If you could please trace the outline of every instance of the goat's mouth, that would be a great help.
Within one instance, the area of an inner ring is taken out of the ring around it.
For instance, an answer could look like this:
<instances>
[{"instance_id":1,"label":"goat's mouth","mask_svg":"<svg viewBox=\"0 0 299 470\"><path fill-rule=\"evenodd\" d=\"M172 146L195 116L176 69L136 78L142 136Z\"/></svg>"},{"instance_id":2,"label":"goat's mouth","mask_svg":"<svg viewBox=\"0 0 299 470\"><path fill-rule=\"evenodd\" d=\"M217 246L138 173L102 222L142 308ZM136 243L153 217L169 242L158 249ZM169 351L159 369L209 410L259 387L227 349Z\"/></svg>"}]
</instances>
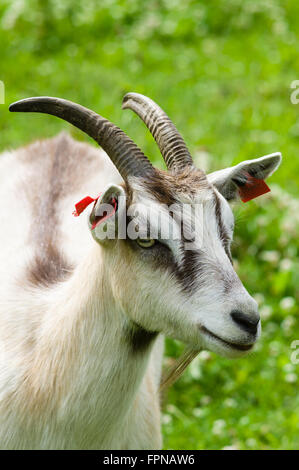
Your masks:
<instances>
[{"instance_id":1,"label":"goat's mouth","mask_svg":"<svg viewBox=\"0 0 299 470\"><path fill-rule=\"evenodd\" d=\"M240 351L248 351L253 348L254 343L248 344L244 344L234 343L227 341L213 333L205 327L201 325L199 327L202 332L206 335L209 336L214 339L221 343L227 347Z\"/></svg>"}]
</instances>

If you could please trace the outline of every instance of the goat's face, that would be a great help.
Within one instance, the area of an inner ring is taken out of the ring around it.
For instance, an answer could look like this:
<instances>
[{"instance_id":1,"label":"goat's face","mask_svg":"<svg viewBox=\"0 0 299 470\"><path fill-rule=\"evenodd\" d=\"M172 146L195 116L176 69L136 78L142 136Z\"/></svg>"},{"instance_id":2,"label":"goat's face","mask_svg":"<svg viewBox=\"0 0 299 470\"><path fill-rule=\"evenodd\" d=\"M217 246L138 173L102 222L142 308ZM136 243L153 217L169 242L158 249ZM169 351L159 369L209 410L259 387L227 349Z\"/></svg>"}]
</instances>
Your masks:
<instances>
[{"instance_id":1,"label":"goat's face","mask_svg":"<svg viewBox=\"0 0 299 470\"><path fill-rule=\"evenodd\" d=\"M108 232L113 236L117 223L116 215L93 230L93 235L109 253L109 262L114 259L111 283L119 302L127 316L136 324L148 331L162 333L185 342L195 348L206 348L229 357L236 357L243 355L251 349L260 334L260 324L256 301L247 292L233 268L230 250L234 226L234 216L226 198L231 199L237 196L238 183L248 172L258 174L264 178L277 166L280 157L272 155L244 163L234 168L205 176L200 170L188 169L178 174L159 172L151 179L131 178L125 188L113 185L108 187L93 210L92 219L107 210L102 204L114 198L119 200L118 220L122 219L126 226L122 231L124 240L109 240ZM121 196L126 198L126 204L120 205ZM126 217L121 217L120 211L126 212ZM110 256L113 248L115 256Z\"/></svg>"},{"instance_id":2,"label":"goat's face","mask_svg":"<svg viewBox=\"0 0 299 470\"><path fill-rule=\"evenodd\" d=\"M233 269L230 252L230 245L233 233L233 216L227 201L235 198L246 189L248 201L253 196L251 182L256 181L255 196L264 192L262 181L276 170L282 158L278 153L245 162L207 176L195 167L187 147L177 129L161 108L149 98L135 93L129 93L124 97L123 108L130 108L144 121L157 143L170 173L165 173L154 169L151 163L136 145L123 131L100 115L69 101L48 97L30 98L11 105L10 111L39 112L52 114L71 122L96 140L108 154L126 183L125 188L111 184L98 200L91 214L90 225L94 238L103 245L103 252L108 254L106 261L110 268L109 282L122 309L134 324L150 332L161 332L190 344L195 348L207 348L231 357L238 356L250 350L260 333L260 325L256 302L246 291ZM111 200L119 206L117 212L104 220L102 216ZM148 209L161 215L159 224L159 217L147 217ZM109 239L110 231L114 234L117 227L117 240ZM165 235L164 228L170 225L172 229ZM172 207L171 216L165 204ZM119 226L119 215L123 222ZM132 209L137 206L138 214ZM131 227L132 222L138 233ZM107 234L102 233L106 226Z\"/></svg>"}]
</instances>

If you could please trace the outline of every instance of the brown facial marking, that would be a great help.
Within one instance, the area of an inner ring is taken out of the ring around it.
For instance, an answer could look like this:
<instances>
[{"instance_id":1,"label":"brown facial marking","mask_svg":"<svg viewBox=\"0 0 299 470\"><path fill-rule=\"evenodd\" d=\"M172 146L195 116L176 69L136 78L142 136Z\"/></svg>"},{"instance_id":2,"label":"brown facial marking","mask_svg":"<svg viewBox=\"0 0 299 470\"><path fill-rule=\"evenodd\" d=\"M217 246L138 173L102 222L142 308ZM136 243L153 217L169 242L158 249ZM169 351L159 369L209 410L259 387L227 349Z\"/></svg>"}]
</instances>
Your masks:
<instances>
[{"instance_id":1,"label":"brown facial marking","mask_svg":"<svg viewBox=\"0 0 299 470\"><path fill-rule=\"evenodd\" d=\"M143 179L142 183L147 191L156 198L157 201L168 206L179 202L181 194L191 197L195 197L199 190L207 189L210 186L203 171L193 168L187 167L184 171L176 172L177 171L166 172L161 170L157 170L155 177L148 179ZM200 255L200 250L185 250L184 247L185 240L183 234L182 220L177 220L181 225L182 244L181 248L183 255L183 263L179 266L176 262L169 248L159 242L153 249L145 251L143 255L146 260L151 261L159 268L163 267L163 269L169 270L179 282L183 290L190 293L195 288L194 281L201 270L199 259ZM175 214L170 213L175 219Z\"/></svg>"},{"instance_id":2,"label":"brown facial marking","mask_svg":"<svg viewBox=\"0 0 299 470\"><path fill-rule=\"evenodd\" d=\"M209 188L210 186L204 173L199 170L188 168L182 173L172 172L168 173L158 170L154 179L144 180L143 182L149 193L153 195L161 203L169 205L179 202L180 193L193 197L200 190ZM170 250L166 247L154 248L150 257L147 253L146 257L156 261L157 265L172 272L180 284L183 290L190 293L196 288L195 280L204 272L204 265L200 262L201 250L185 250L184 245L185 241L182 232L182 242L181 246L182 256L182 262L180 266L176 263ZM214 192L215 212L219 234L227 255L232 263L232 261L229 244L230 240L225 227L223 223L221 211L221 202L216 192ZM231 284L226 281L225 286L227 290Z\"/></svg>"},{"instance_id":3,"label":"brown facial marking","mask_svg":"<svg viewBox=\"0 0 299 470\"><path fill-rule=\"evenodd\" d=\"M183 260L182 265L176 267L175 275L179 282L185 292L191 293L196 287L194 283L196 279L203 271L203 267L200 263L200 250L185 250L182 245L182 250L184 250L183 255Z\"/></svg>"},{"instance_id":4,"label":"brown facial marking","mask_svg":"<svg viewBox=\"0 0 299 470\"><path fill-rule=\"evenodd\" d=\"M208 186L208 182L204 173L200 170L193 168L187 167L183 172L166 172L158 169L155 176L148 179L143 179L143 183L150 193L161 203L169 205L176 203L180 194L185 194L191 196L195 196L199 189L202 189Z\"/></svg>"},{"instance_id":5,"label":"brown facial marking","mask_svg":"<svg viewBox=\"0 0 299 470\"><path fill-rule=\"evenodd\" d=\"M221 211L221 203L218 195L215 191L214 193L215 209L215 213L218 227L219 235L222 242L227 255L229 258L232 263L232 259L229 246L229 242L230 240L226 230L223 223Z\"/></svg>"}]
</instances>

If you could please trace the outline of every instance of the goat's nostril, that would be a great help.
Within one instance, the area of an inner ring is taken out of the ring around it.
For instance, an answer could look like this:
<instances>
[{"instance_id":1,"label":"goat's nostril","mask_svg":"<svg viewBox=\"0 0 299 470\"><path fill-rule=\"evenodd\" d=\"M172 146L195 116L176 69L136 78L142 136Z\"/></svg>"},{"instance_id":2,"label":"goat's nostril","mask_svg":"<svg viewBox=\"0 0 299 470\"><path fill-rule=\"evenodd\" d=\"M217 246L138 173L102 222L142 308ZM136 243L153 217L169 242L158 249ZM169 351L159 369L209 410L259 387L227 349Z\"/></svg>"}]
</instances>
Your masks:
<instances>
[{"instance_id":1,"label":"goat's nostril","mask_svg":"<svg viewBox=\"0 0 299 470\"><path fill-rule=\"evenodd\" d=\"M257 332L257 328L260 318L257 312L249 313L245 313L241 311L237 310L235 310L231 312L231 316L234 321L238 324L238 326L247 332L252 334L256 334Z\"/></svg>"}]
</instances>

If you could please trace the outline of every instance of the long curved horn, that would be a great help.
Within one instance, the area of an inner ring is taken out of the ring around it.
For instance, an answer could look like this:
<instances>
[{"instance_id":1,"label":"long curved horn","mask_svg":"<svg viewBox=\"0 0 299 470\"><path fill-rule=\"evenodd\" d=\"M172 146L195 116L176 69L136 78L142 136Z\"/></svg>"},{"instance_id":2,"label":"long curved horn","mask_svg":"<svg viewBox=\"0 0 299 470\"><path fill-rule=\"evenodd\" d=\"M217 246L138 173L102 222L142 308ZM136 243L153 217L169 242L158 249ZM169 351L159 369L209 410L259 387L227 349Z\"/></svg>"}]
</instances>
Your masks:
<instances>
[{"instance_id":1,"label":"long curved horn","mask_svg":"<svg viewBox=\"0 0 299 470\"><path fill-rule=\"evenodd\" d=\"M93 138L104 150L109 156L121 175L126 181L129 176L145 176L145 174L152 174L156 171L149 160L137 146L122 130L106 119L92 111L80 105L64 99L49 97L33 97L27 99L21 100L10 105L9 110L12 112L36 112L50 114L58 117L72 124Z\"/></svg>"},{"instance_id":2,"label":"long curved horn","mask_svg":"<svg viewBox=\"0 0 299 470\"><path fill-rule=\"evenodd\" d=\"M181 170L188 166L193 166L193 161L188 149L181 135L166 113L151 99L143 95L136 93L129 93L124 96L122 107L124 109L131 109L142 119L150 131L158 145L162 155L168 168Z\"/></svg>"}]
</instances>

